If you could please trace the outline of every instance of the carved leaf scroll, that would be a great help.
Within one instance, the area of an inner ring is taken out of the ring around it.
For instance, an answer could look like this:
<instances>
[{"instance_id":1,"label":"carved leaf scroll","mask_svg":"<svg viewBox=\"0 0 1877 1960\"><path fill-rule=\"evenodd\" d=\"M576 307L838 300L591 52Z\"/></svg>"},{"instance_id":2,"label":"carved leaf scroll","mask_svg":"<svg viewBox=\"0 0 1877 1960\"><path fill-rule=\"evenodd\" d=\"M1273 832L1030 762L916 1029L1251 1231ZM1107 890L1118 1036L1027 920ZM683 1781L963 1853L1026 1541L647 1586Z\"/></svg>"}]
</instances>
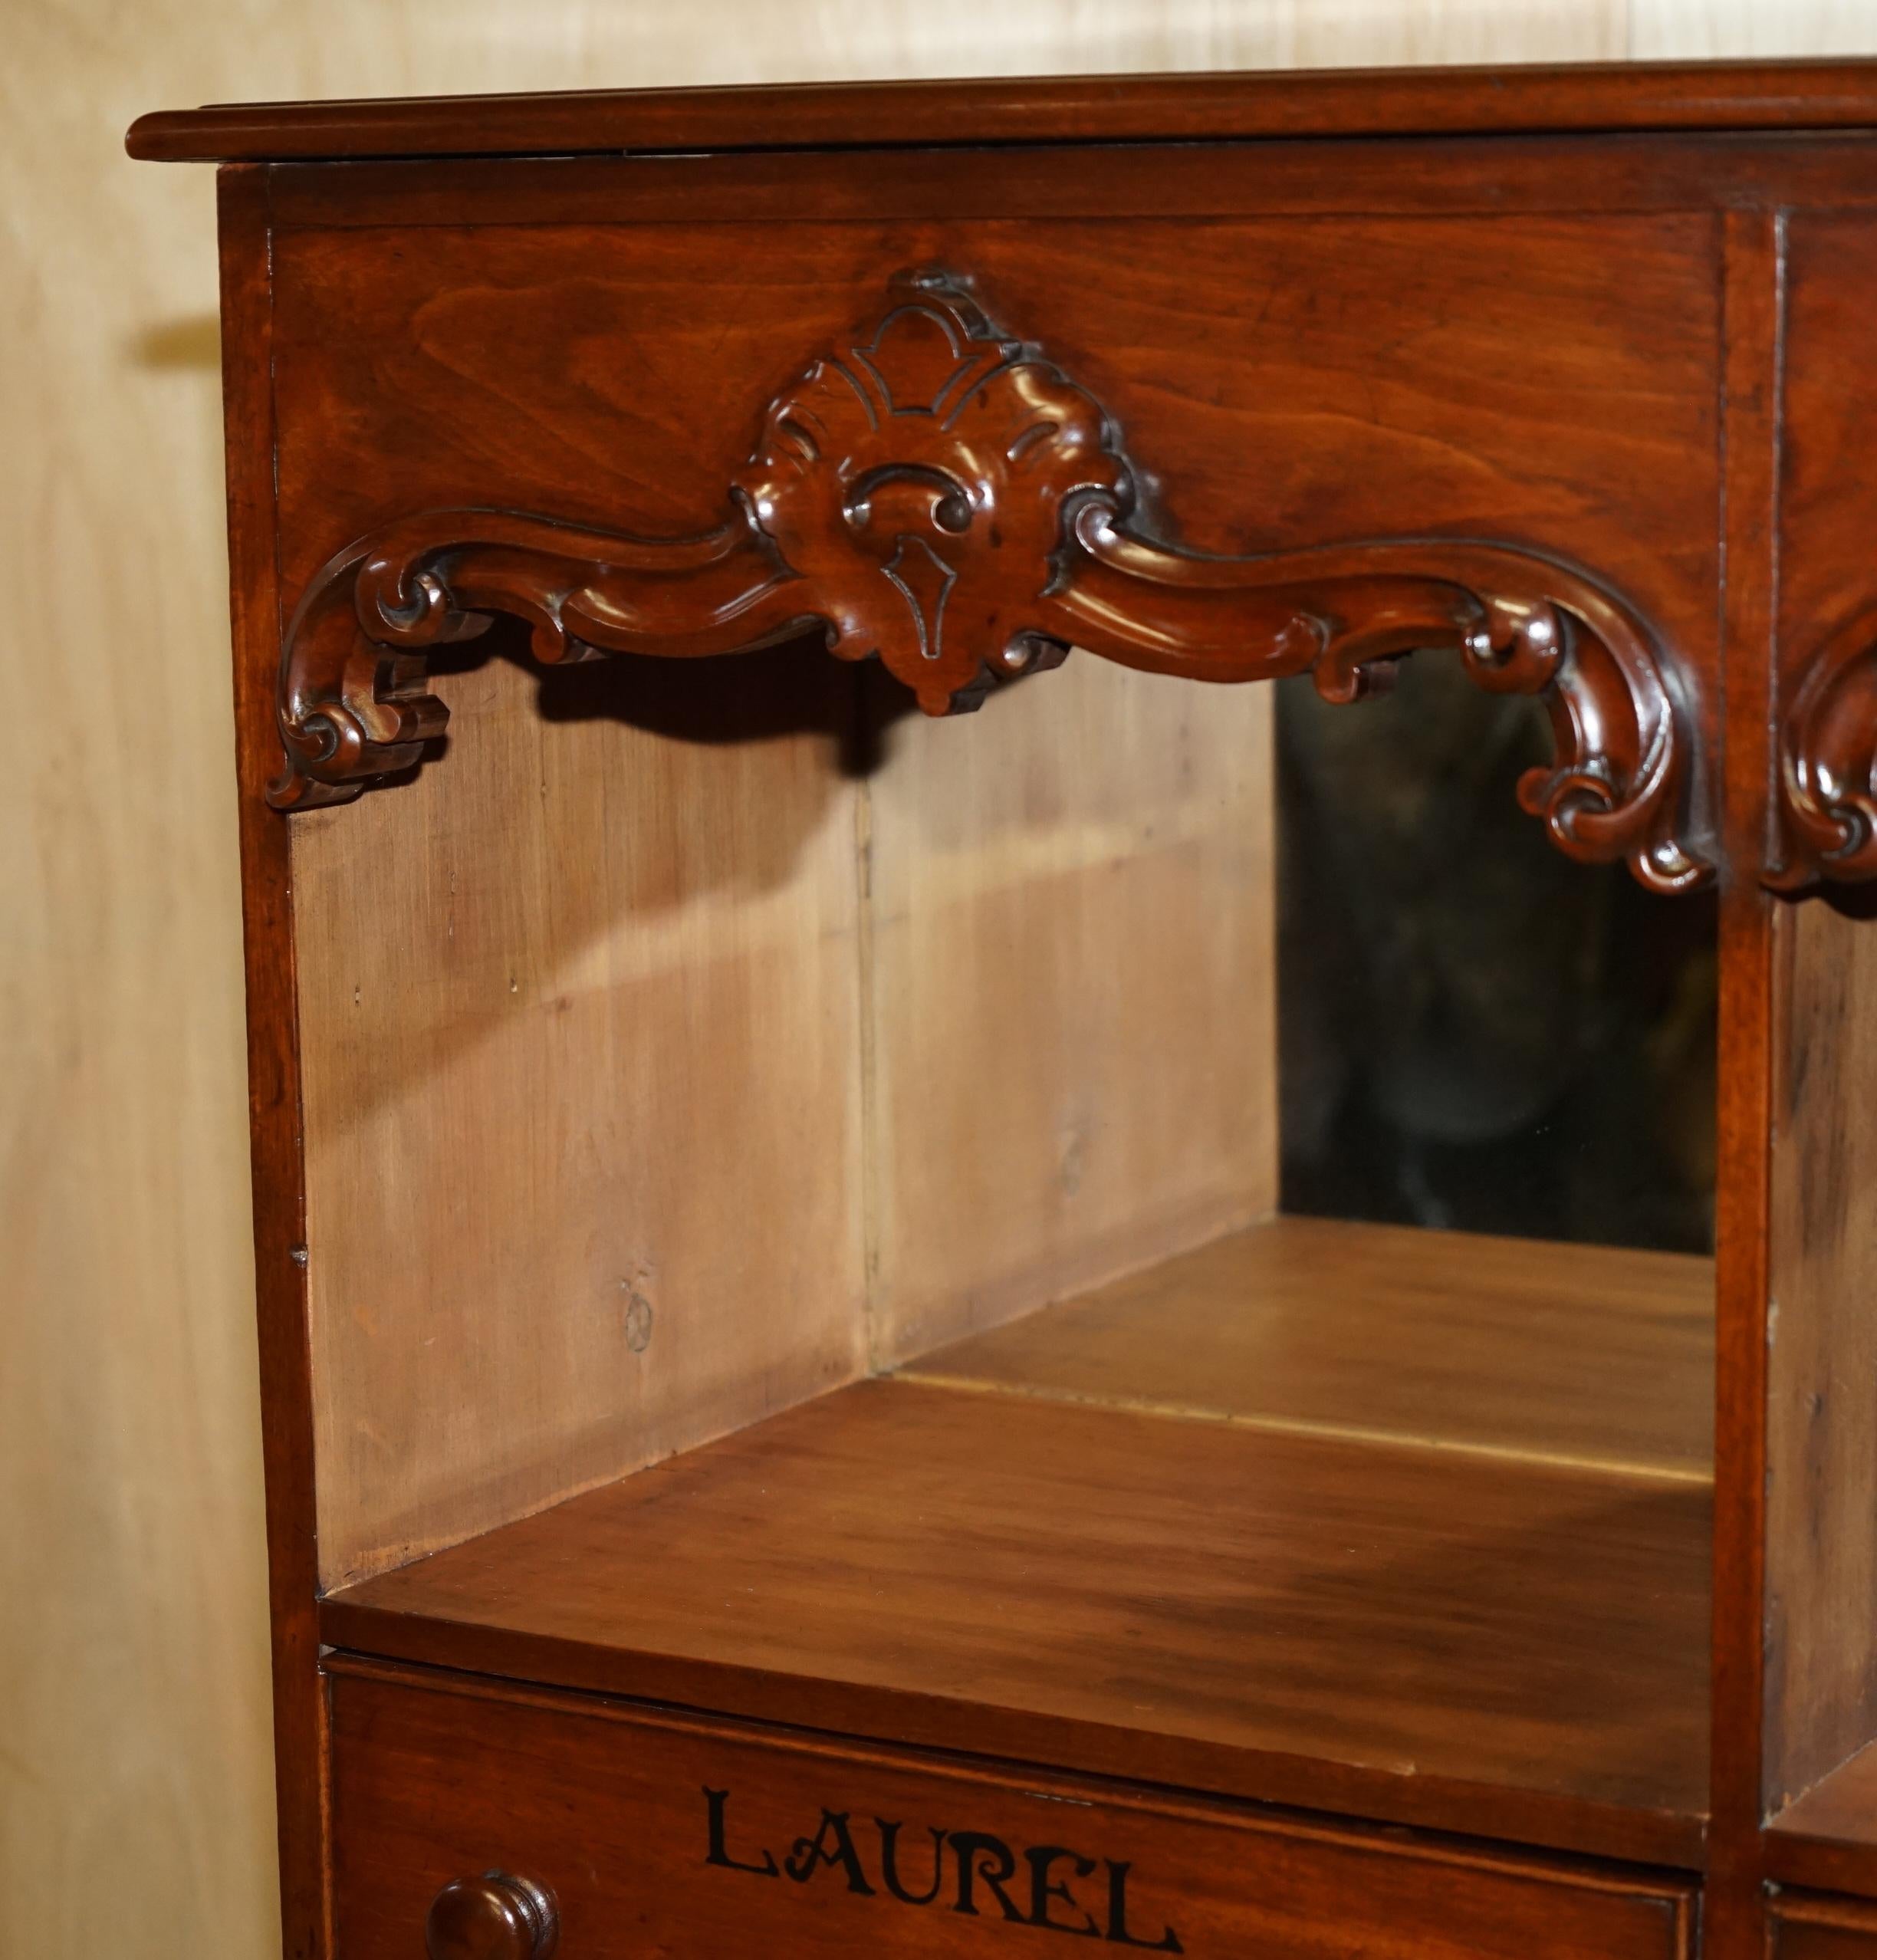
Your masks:
<instances>
[{"instance_id":1,"label":"carved leaf scroll","mask_svg":"<svg viewBox=\"0 0 1877 1960\"><path fill-rule=\"evenodd\" d=\"M341 552L314 579L285 636L279 714L288 768L270 795L283 808L346 801L374 780L413 766L447 718L424 680L428 649L474 636L500 613L527 621L536 656L550 663L616 651L684 657L744 650L817 629L841 659L879 658L933 715L973 707L996 682L1059 662L1072 644L1132 667L1224 682L1310 672L1326 697L1347 702L1386 686L1396 661L1417 648L1451 647L1481 687L1543 698L1555 732L1555 761L1520 784L1520 799L1573 857L1626 860L1646 886L1675 892L1705 882L1711 870L1690 839L1691 740L1668 673L1639 617L1583 574L1527 551L1447 538L1394 538L1225 560L1172 549L1137 527L1135 475L1101 404L1031 346L998 334L955 280L902 275L873 334L817 360L769 404L751 459L733 478L722 524L699 538L646 540L502 511L432 511L392 525Z\"/></svg>"},{"instance_id":2,"label":"carved leaf scroll","mask_svg":"<svg viewBox=\"0 0 1877 1960\"><path fill-rule=\"evenodd\" d=\"M1780 846L1767 883L1777 890L1797 893L1824 881L1846 882L1877 879L1877 612L1865 612L1830 634L1810 663L1784 716L1780 736L1774 814Z\"/></svg>"}]
</instances>

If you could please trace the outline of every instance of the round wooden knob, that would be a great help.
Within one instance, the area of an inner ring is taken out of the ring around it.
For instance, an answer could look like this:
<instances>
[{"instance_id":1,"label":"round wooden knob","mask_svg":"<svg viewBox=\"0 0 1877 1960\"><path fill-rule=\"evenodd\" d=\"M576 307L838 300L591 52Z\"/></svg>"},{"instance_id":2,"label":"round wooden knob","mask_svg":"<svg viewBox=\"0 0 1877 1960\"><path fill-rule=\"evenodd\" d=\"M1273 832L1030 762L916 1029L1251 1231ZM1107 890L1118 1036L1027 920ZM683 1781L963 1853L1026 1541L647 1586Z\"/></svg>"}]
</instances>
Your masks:
<instances>
[{"instance_id":1,"label":"round wooden knob","mask_svg":"<svg viewBox=\"0 0 1877 1960\"><path fill-rule=\"evenodd\" d=\"M428 1960L547 1960L557 1944L558 1918L551 1893L526 1878L492 1870L479 1876L457 1879L444 1886L432 1902L425 1925Z\"/></svg>"}]
</instances>

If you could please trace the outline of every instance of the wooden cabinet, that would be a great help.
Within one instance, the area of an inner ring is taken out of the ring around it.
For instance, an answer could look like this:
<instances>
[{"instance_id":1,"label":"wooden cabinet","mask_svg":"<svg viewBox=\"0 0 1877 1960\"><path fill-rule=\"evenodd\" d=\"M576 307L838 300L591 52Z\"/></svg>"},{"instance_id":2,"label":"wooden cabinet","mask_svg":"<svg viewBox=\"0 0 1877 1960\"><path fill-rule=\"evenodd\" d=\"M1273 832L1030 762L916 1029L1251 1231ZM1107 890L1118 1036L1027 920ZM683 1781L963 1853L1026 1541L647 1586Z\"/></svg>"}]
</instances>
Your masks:
<instances>
[{"instance_id":1,"label":"wooden cabinet","mask_svg":"<svg viewBox=\"0 0 1877 1960\"><path fill-rule=\"evenodd\" d=\"M1877 597L1866 324L1877 311L1877 70L1845 64L1476 74L1159 78L221 108L146 118L133 153L220 160L231 540L285 1921L291 1960L986 1952L1051 1931L1165 1952L1526 1956L1806 1953L1795 1899L1877 1897L1877 1462L1869 1394L1877 1061Z\"/></svg>"}]
</instances>

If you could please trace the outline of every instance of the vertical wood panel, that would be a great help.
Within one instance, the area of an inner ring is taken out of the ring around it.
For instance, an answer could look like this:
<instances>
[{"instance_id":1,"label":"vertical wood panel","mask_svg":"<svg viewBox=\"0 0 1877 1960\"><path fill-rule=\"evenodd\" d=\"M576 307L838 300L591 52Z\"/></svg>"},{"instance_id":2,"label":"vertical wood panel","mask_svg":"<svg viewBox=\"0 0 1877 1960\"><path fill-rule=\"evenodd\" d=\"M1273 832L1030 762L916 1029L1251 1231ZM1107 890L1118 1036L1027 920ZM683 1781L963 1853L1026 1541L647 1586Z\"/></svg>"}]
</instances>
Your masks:
<instances>
[{"instance_id":1,"label":"vertical wood panel","mask_svg":"<svg viewBox=\"0 0 1877 1960\"><path fill-rule=\"evenodd\" d=\"M449 757L392 792L294 819L322 1580L329 1586L399 1563L764 1416L852 1376L862 1364L858 1008L853 798L830 736L804 732L745 742L690 743L607 716L544 721L531 678L499 660L441 682L453 710ZM781 676L796 686L849 678L820 660Z\"/></svg>"},{"instance_id":2,"label":"vertical wood panel","mask_svg":"<svg viewBox=\"0 0 1877 1960\"><path fill-rule=\"evenodd\" d=\"M1792 916L1780 1143L1774 1156L1771 1349L1767 1414L1767 1808L1778 1810L1877 1735L1877 1547L1872 1515L1877 1481L1877 1123L1870 1114L1870 1088L1877 1070L1877 927L1814 902Z\"/></svg>"},{"instance_id":3,"label":"vertical wood panel","mask_svg":"<svg viewBox=\"0 0 1877 1960\"><path fill-rule=\"evenodd\" d=\"M1203 689L1072 657L1066 669L1010 690L966 722L902 723L869 791L873 1333L876 1359L889 1363L1255 1218L1275 1208L1277 1156L1271 696L1267 689Z\"/></svg>"},{"instance_id":4,"label":"vertical wood panel","mask_svg":"<svg viewBox=\"0 0 1877 1960\"><path fill-rule=\"evenodd\" d=\"M1768 895L1744 880L1723 891L1720 914L1719 1085L1718 1117L1715 1476L1711 1710L1711 1834L1704 1941L1714 1960L1748 1960L1764 1944L1758 1836L1762 1656L1758 1632L1764 1586L1764 1423L1776 916ZM1778 600L1780 367L1783 330L1785 236L1776 214L1741 210L1724 218L1721 519L1725 551L1721 650L1726 676L1721 728L1723 845L1735 861L1751 863L1759 848L1770 761L1772 684L1770 668Z\"/></svg>"},{"instance_id":5,"label":"vertical wood panel","mask_svg":"<svg viewBox=\"0 0 1877 1960\"><path fill-rule=\"evenodd\" d=\"M1777 1101L1766 1357L1766 1804L1776 1809L1829 1773L1877 1732L1877 1127L1869 1089L1877 1060L1877 926L1812 903L1788 916L1782 1079ZM1866 216L1799 214L1791 218L1778 652L1787 689L1821 637L1868 602L1869 540L1877 511L1867 460L1877 434L1877 408L1865 383L1862 339L1877 291L1877 226Z\"/></svg>"},{"instance_id":6,"label":"vertical wood panel","mask_svg":"<svg viewBox=\"0 0 1877 1960\"><path fill-rule=\"evenodd\" d=\"M278 551L277 422L274 403L275 298L268 172L259 166L230 166L217 176L224 334L223 393L244 944L250 995L247 1031L257 1319L265 1479L283 1950L287 1960L329 1960L333 1944L322 1827L329 1812L328 1705L319 1675L316 1547L306 1528L314 1511L311 1357L307 1338L304 1127L294 962L290 836L265 805L265 788L278 768L274 698L282 613Z\"/></svg>"}]
</instances>

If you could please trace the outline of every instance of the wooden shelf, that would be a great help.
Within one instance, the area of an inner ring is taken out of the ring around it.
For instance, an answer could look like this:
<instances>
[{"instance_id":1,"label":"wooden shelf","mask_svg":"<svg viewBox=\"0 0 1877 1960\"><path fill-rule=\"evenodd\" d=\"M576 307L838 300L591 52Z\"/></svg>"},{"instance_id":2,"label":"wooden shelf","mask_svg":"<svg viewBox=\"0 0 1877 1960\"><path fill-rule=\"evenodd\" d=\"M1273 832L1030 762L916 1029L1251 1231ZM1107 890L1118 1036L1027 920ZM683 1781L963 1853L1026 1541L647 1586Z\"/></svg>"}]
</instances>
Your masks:
<instances>
[{"instance_id":1,"label":"wooden shelf","mask_svg":"<svg viewBox=\"0 0 1877 1960\"><path fill-rule=\"evenodd\" d=\"M1319 1219L1277 1218L951 1347L902 1372L901 1379L1101 1404L1358 1442L1395 1443L1606 1472L1705 1481L1711 1475L1714 1297L1711 1262L1673 1255L1405 1229Z\"/></svg>"},{"instance_id":2,"label":"wooden shelf","mask_svg":"<svg viewBox=\"0 0 1877 1960\"><path fill-rule=\"evenodd\" d=\"M1711 1271L1703 1261L1289 1220L1272 1222L953 1348L899 1376L848 1386L724 1440L330 1597L322 1610L324 1640L372 1653L889 1738L1113 1772L1227 1794L1665 1863L1699 1863L1706 1776Z\"/></svg>"},{"instance_id":3,"label":"wooden shelf","mask_svg":"<svg viewBox=\"0 0 1877 1960\"><path fill-rule=\"evenodd\" d=\"M1766 1843L1766 1865L1768 1875L1780 1883L1838 1889L1877 1898L1877 1745L1868 1745L1791 1803L1770 1824Z\"/></svg>"}]
</instances>

